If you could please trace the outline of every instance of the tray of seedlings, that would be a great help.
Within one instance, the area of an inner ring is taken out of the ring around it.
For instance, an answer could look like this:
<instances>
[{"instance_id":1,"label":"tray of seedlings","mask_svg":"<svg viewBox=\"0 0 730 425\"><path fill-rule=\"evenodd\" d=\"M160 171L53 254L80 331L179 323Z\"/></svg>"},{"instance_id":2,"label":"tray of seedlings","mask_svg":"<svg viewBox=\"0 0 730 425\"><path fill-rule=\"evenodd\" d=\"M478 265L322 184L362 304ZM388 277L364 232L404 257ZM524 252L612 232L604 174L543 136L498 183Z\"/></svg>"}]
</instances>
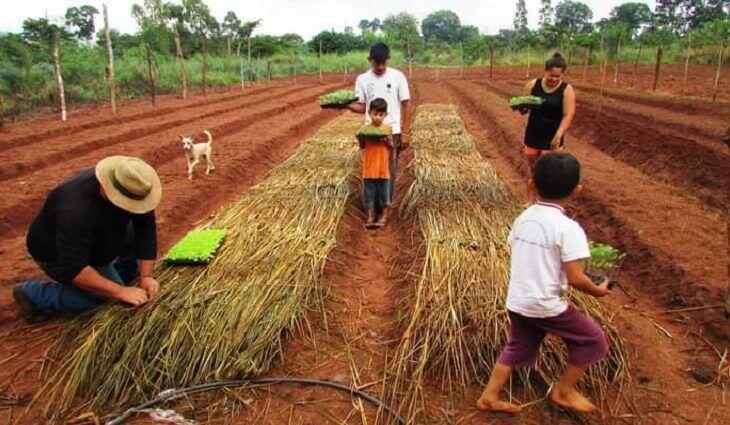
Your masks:
<instances>
[{"instance_id":1,"label":"tray of seedlings","mask_svg":"<svg viewBox=\"0 0 730 425\"><path fill-rule=\"evenodd\" d=\"M609 280L609 289L613 289L619 283L614 274L626 254L609 245L596 242L590 242L589 245L591 255L590 259L586 261L586 273L596 285L600 285L607 277Z\"/></svg>"},{"instance_id":2,"label":"tray of seedlings","mask_svg":"<svg viewBox=\"0 0 730 425\"><path fill-rule=\"evenodd\" d=\"M509 103L510 107L514 110L526 110L538 109L543 104L544 100L543 98L536 96L519 96L510 98Z\"/></svg>"},{"instance_id":3,"label":"tray of seedlings","mask_svg":"<svg viewBox=\"0 0 730 425\"><path fill-rule=\"evenodd\" d=\"M203 230L195 230L190 232L172 247L165 256L164 261L169 264L188 265L200 265L209 263L214 258L226 235L227 231L220 229L207 229Z\"/></svg>"},{"instance_id":4,"label":"tray of seedlings","mask_svg":"<svg viewBox=\"0 0 730 425\"><path fill-rule=\"evenodd\" d=\"M357 135L358 140L365 141L385 141L384 139L390 136L391 133L383 129L372 127L363 127L358 130Z\"/></svg>"},{"instance_id":5,"label":"tray of seedlings","mask_svg":"<svg viewBox=\"0 0 730 425\"><path fill-rule=\"evenodd\" d=\"M350 104L358 101L358 96L354 91L342 89L329 93L323 95L319 97L319 104L322 109L344 109Z\"/></svg>"}]
</instances>

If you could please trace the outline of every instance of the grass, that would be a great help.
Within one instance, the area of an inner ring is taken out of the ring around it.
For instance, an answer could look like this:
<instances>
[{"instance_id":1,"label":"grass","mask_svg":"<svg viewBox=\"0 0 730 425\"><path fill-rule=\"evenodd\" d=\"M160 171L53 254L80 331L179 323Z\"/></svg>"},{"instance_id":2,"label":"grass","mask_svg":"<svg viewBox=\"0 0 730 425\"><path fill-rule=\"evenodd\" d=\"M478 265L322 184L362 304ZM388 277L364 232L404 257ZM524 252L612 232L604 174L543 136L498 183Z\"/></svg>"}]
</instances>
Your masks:
<instances>
[{"instance_id":1,"label":"grass","mask_svg":"<svg viewBox=\"0 0 730 425\"><path fill-rule=\"evenodd\" d=\"M412 130L412 142L415 158L413 164L414 181L404 201L403 212L415 216L424 240L422 248L424 264L413 289L403 303L406 316L402 336L388 366L389 376L385 398L410 423L427 423L426 388L435 386L447 391L456 400L467 386L484 382L508 338L508 317L504 306L509 278L510 259L507 238L511 225L519 210L491 166L480 156L455 107L444 105L423 105L418 109ZM611 347L609 357L589 371L583 385L598 401L606 401L608 389L616 390L626 383L628 372L625 349L607 314L594 298L570 291L571 301L599 322L606 331ZM512 399L521 400L538 397L564 369L566 357L562 343L549 337L544 344L536 369L532 372L521 371L518 376L523 385L510 387Z\"/></svg>"},{"instance_id":2,"label":"grass","mask_svg":"<svg viewBox=\"0 0 730 425\"><path fill-rule=\"evenodd\" d=\"M360 123L360 118L348 116L336 120L322 128L284 163L273 169L265 180L249 190L246 196L205 223L199 229L225 229L228 234L217 255L206 268L160 265L156 275L162 287L160 295L147 306L135 310L116 303L107 305L90 317L72 322L54 350L59 368L39 393L50 395L45 414L56 420L85 411L105 412L126 408L129 404L148 399L165 389L216 380L261 374L282 356L282 339L303 326L304 312L320 304L321 296L320 280L327 256L335 244L336 230L346 206L359 154L351 138Z\"/></svg>"}]
</instances>

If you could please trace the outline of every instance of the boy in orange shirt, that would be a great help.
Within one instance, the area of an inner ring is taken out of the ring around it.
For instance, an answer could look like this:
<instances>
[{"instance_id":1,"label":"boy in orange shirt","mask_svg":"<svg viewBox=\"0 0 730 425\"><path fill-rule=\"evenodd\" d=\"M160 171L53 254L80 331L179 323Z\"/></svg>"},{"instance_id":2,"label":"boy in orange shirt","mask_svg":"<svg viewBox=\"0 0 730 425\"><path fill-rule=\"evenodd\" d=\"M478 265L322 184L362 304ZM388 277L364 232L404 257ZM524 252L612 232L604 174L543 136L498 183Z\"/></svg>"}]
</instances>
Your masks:
<instances>
[{"instance_id":1,"label":"boy in orange shirt","mask_svg":"<svg viewBox=\"0 0 730 425\"><path fill-rule=\"evenodd\" d=\"M389 165L390 153L393 148L392 127L383 123L387 115L388 104L383 98L376 98L370 102L369 115L372 123L364 128L376 129L388 135L379 139L359 136L360 147L364 150L362 154L363 162L362 190L363 208L368 216L364 227L369 229L383 227L387 224L390 205L390 178ZM379 219L375 221L377 207L381 212Z\"/></svg>"}]
</instances>

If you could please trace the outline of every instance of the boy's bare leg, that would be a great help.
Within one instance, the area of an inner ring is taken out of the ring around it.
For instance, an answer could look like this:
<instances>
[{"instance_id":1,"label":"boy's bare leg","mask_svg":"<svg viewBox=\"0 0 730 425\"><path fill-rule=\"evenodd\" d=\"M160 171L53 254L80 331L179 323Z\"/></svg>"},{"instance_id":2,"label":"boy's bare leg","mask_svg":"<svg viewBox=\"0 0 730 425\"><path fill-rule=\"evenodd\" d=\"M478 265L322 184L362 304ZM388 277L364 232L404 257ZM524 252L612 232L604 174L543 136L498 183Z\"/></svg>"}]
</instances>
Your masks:
<instances>
[{"instance_id":1,"label":"boy's bare leg","mask_svg":"<svg viewBox=\"0 0 730 425\"><path fill-rule=\"evenodd\" d=\"M581 366L569 365L561 379L551 392L550 396L553 402L562 407L582 413L590 413L596 411L597 407L587 398L579 392L575 387L582 378L587 367Z\"/></svg>"},{"instance_id":2,"label":"boy's bare leg","mask_svg":"<svg viewBox=\"0 0 730 425\"><path fill-rule=\"evenodd\" d=\"M375 223L375 211L374 209L370 209L366 211L367 219L366 224L365 222L365 227L368 228L374 227Z\"/></svg>"},{"instance_id":3,"label":"boy's bare leg","mask_svg":"<svg viewBox=\"0 0 730 425\"><path fill-rule=\"evenodd\" d=\"M380 218L377 223L378 226L383 227L386 225L389 219L389 208L385 207L384 207L381 214Z\"/></svg>"},{"instance_id":4,"label":"boy's bare leg","mask_svg":"<svg viewBox=\"0 0 730 425\"><path fill-rule=\"evenodd\" d=\"M512 372L512 367L501 364L497 362L493 369L487 385L476 403L477 409L487 411L499 411L511 413L516 413L521 411L521 407L505 401L501 400L499 396L500 392L510 377Z\"/></svg>"}]
</instances>

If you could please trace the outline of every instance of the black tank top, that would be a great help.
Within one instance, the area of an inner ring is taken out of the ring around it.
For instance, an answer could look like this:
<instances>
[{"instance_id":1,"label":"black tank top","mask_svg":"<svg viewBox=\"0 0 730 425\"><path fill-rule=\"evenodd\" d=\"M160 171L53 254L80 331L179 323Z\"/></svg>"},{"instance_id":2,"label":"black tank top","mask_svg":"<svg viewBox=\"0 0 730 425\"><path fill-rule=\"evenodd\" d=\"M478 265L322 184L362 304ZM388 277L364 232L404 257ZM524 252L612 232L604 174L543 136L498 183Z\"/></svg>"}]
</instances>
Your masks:
<instances>
[{"instance_id":1,"label":"black tank top","mask_svg":"<svg viewBox=\"0 0 730 425\"><path fill-rule=\"evenodd\" d=\"M550 144L559 127L563 117L563 102L564 92L568 85L566 82L562 82L560 86L552 93L545 92L542 86L542 79L538 78L531 92L532 95L544 98L544 102L539 108L531 110L525 134L525 145L532 148L543 150L550 150ZM563 145L564 137L560 144Z\"/></svg>"}]
</instances>

